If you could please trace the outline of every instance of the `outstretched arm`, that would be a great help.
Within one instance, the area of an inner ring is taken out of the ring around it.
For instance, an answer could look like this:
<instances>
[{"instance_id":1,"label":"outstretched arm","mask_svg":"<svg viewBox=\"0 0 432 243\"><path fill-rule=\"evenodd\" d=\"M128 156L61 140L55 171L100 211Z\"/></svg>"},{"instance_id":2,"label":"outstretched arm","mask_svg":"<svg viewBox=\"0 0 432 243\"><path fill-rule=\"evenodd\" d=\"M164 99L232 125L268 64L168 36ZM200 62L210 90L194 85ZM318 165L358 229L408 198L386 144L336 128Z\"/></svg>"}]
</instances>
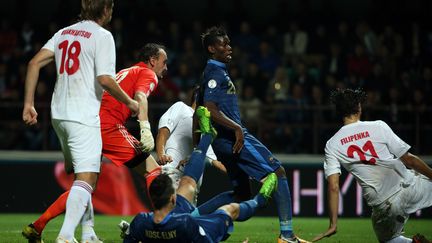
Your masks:
<instances>
[{"instance_id":1,"label":"outstretched arm","mask_svg":"<svg viewBox=\"0 0 432 243\"><path fill-rule=\"evenodd\" d=\"M37 113L34 107L34 96L39 76L40 70L42 68L54 60L54 53L47 49L41 49L31 60L28 65L25 83L25 90L24 105L22 117L26 125L35 125L37 122Z\"/></svg>"},{"instance_id":2,"label":"outstretched arm","mask_svg":"<svg viewBox=\"0 0 432 243\"><path fill-rule=\"evenodd\" d=\"M244 138L243 131L240 125L236 123L229 118L219 110L216 104L212 102L205 102L205 104L204 104L210 112L211 114L212 120L218 124L227 128L234 131L236 139L236 140L233 146L233 153L240 153L241 150L244 144Z\"/></svg>"},{"instance_id":3,"label":"outstretched arm","mask_svg":"<svg viewBox=\"0 0 432 243\"><path fill-rule=\"evenodd\" d=\"M339 198L339 175L338 173L330 175L327 179L328 181L328 198L329 220L329 226L326 232L323 233L319 235L312 240L313 242L316 241L320 240L325 237L329 237L335 234L336 234L337 230L338 210Z\"/></svg>"},{"instance_id":4,"label":"outstretched arm","mask_svg":"<svg viewBox=\"0 0 432 243\"><path fill-rule=\"evenodd\" d=\"M408 167L413 169L418 172L424 175L430 179L432 180L432 169L421 159L417 156L408 152L407 152L400 158L403 163Z\"/></svg>"},{"instance_id":5,"label":"outstretched arm","mask_svg":"<svg viewBox=\"0 0 432 243\"><path fill-rule=\"evenodd\" d=\"M104 90L106 91L117 100L125 104L133 113L137 113L138 111L138 102L133 99L123 90L112 76L108 75L99 75L101 76L97 76L97 80Z\"/></svg>"}]
</instances>

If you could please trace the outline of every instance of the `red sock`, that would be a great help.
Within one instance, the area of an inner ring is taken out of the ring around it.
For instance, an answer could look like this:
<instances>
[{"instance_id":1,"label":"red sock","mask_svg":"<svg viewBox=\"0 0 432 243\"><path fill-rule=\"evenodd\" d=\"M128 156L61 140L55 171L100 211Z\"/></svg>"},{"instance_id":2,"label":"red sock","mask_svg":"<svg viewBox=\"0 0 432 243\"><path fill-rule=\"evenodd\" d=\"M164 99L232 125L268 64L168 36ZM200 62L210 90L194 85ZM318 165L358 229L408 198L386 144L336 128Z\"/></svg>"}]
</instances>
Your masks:
<instances>
[{"instance_id":1,"label":"red sock","mask_svg":"<svg viewBox=\"0 0 432 243\"><path fill-rule=\"evenodd\" d=\"M47 210L36 220L33 224L37 232L42 233L47 223L52 219L65 212L66 207L66 203L70 190L68 190L59 196L55 202L51 204Z\"/></svg>"}]
</instances>

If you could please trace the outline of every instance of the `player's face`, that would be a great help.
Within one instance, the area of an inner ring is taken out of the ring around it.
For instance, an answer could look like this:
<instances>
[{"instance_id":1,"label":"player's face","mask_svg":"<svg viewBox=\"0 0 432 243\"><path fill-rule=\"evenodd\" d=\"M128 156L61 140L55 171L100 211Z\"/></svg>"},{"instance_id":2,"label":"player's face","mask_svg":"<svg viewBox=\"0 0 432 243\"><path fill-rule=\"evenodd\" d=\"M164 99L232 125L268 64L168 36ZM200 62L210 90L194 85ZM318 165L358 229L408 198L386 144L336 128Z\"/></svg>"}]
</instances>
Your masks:
<instances>
[{"instance_id":1,"label":"player's face","mask_svg":"<svg viewBox=\"0 0 432 243\"><path fill-rule=\"evenodd\" d=\"M154 58L153 63L153 70L159 78L163 78L163 75L166 73L167 69L167 55L165 51L164 50L160 50L160 52L158 58Z\"/></svg>"},{"instance_id":2,"label":"player's face","mask_svg":"<svg viewBox=\"0 0 432 243\"><path fill-rule=\"evenodd\" d=\"M225 37L220 37L216 38L218 39L216 43L212 46L213 58L218 61L225 63L229 63L230 62L232 58L231 53L232 55L232 49L230 45L230 40L228 36L223 36Z\"/></svg>"}]
</instances>

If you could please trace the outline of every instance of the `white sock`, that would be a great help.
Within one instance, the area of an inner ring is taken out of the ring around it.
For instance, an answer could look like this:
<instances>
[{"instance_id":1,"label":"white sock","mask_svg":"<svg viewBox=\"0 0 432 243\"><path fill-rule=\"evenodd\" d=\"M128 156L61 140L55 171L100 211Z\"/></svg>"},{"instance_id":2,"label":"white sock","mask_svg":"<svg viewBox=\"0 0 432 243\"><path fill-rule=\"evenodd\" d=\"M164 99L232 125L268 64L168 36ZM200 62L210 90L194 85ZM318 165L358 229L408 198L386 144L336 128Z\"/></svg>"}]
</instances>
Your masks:
<instances>
[{"instance_id":1,"label":"white sock","mask_svg":"<svg viewBox=\"0 0 432 243\"><path fill-rule=\"evenodd\" d=\"M82 236L81 240L92 240L97 239L96 233L94 231L94 212L91 198L88 203L88 205L87 209L84 214L81 221L82 229Z\"/></svg>"},{"instance_id":2,"label":"white sock","mask_svg":"<svg viewBox=\"0 0 432 243\"><path fill-rule=\"evenodd\" d=\"M401 235L401 236L396 237L386 242L389 243L407 243L412 242L412 239L408 238L405 237Z\"/></svg>"},{"instance_id":3,"label":"white sock","mask_svg":"<svg viewBox=\"0 0 432 243\"><path fill-rule=\"evenodd\" d=\"M64 221L62 227L58 236L70 242L73 242L74 235L76 227L80 222L84 213L87 209L88 203L91 199L92 188L89 184L84 181L76 180L73 184L70 191L66 204L66 212Z\"/></svg>"}]
</instances>

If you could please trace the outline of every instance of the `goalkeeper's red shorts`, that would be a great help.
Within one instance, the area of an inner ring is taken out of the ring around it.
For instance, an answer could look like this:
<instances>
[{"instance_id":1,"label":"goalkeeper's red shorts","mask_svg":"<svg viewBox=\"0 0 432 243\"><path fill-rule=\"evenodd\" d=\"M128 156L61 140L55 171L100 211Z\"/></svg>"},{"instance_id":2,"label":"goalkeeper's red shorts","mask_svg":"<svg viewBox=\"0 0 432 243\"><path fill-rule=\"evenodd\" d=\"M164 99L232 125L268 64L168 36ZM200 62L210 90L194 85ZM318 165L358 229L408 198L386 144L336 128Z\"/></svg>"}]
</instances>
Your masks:
<instances>
[{"instance_id":1,"label":"goalkeeper's red shorts","mask_svg":"<svg viewBox=\"0 0 432 243\"><path fill-rule=\"evenodd\" d=\"M134 136L130 134L124 126L119 124L109 125L104 124L101 126L102 144L103 144L102 151L103 156L104 156L110 160L115 164L119 166L123 165L128 162L132 160L136 157L143 154L140 147L140 143Z\"/></svg>"}]
</instances>

